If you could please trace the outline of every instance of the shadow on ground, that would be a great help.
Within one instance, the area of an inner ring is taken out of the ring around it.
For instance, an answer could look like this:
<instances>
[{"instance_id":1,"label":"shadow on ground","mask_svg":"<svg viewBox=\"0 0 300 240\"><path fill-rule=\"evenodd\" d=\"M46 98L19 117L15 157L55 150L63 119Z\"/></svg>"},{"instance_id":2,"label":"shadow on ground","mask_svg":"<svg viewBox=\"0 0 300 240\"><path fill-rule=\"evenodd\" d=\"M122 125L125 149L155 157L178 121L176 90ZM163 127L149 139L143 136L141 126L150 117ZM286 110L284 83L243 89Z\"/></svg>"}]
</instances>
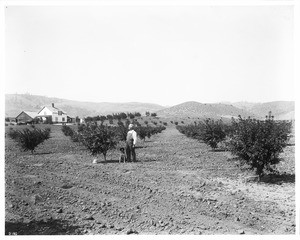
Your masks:
<instances>
[{"instance_id":1,"label":"shadow on ground","mask_svg":"<svg viewBox=\"0 0 300 240\"><path fill-rule=\"evenodd\" d=\"M43 155L54 154L51 152L34 152L33 156L34 155Z\"/></svg>"},{"instance_id":2,"label":"shadow on ground","mask_svg":"<svg viewBox=\"0 0 300 240\"><path fill-rule=\"evenodd\" d=\"M147 146L135 146L135 149L143 148L147 148Z\"/></svg>"},{"instance_id":3,"label":"shadow on ground","mask_svg":"<svg viewBox=\"0 0 300 240\"><path fill-rule=\"evenodd\" d=\"M229 151L225 149L217 148L219 149L210 149L209 152L224 152Z\"/></svg>"},{"instance_id":4,"label":"shadow on ground","mask_svg":"<svg viewBox=\"0 0 300 240\"><path fill-rule=\"evenodd\" d=\"M66 221L62 220L50 219L52 220L42 221L30 221L29 223L19 222L5 222L5 235L77 235L81 234L78 228L80 227L76 226L72 226Z\"/></svg>"},{"instance_id":5,"label":"shadow on ground","mask_svg":"<svg viewBox=\"0 0 300 240\"><path fill-rule=\"evenodd\" d=\"M97 164L101 164L114 163L118 163L119 165L119 160L116 160L112 159L110 160L102 161L97 163ZM138 161L134 162L130 161L131 162L126 161L125 163L138 163L142 161ZM123 163L124 164L123 160L122 162L121 160L120 164Z\"/></svg>"},{"instance_id":6,"label":"shadow on ground","mask_svg":"<svg viewBox=\"0 0 300 240\"><path fill-rule=\"evenodd\" d=\"M266 183L274 184L291 183L295 183L295 174L288 174L286 173L282 174L274 173L272 174L268 174L262 177L260 181Z\"/></svg>"},{"instance_id":7,"label":"shadow on ground","mask_svg":"<svg viewBox=\"0 0 300 240\"><path fill-rule=\"evenodd\" d=\"M288 143L287 146L295 146L295 143Z\"/></svg>"}]
</instances>

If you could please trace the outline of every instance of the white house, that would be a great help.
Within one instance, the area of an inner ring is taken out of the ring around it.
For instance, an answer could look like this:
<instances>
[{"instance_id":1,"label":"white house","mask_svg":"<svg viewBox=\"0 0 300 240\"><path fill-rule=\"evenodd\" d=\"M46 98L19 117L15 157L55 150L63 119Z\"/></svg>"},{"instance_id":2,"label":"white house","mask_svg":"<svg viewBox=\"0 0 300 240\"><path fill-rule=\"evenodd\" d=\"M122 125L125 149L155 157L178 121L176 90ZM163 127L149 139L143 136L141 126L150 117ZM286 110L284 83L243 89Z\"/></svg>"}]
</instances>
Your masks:
<instances>
[{"instance_id":1,"label":"white house","mask_svg":"<svg viewBox=\"0 0 300 240\"><path fill-rule=\"evenodd\" d=\"M52 103L52 106L45 106L38 112L37 117L39 117L43 119L44 121L48 119L49 120L50 120L54 123L66 123L67 121L67 116L66 112L54 106L54 103Z\"/></svg>"}]
</instances>

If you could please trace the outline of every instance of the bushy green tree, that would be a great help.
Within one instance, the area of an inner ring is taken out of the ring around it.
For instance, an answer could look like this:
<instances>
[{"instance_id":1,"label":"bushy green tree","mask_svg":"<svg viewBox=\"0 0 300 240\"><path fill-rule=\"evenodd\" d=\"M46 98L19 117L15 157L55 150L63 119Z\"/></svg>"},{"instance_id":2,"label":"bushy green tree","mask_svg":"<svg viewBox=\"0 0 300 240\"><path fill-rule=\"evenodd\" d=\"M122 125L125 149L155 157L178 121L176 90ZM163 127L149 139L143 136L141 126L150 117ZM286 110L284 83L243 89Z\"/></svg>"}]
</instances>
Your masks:
<instances>
[{"instance_id":1,"label":"bushy green tree","mask_svg":"<svg viewBox=\"0 0 300 240\"><path fill-rule=\"evenodd\" d=\"M225 127L222 121L223 120L217 120L209 119L209 118L204 121L204 126L201 138L202 138L203 141L211 147L211 148L216 149L218 145L218 143L224 140L226 136L225 129Z\"/></svg>"},{"instance_id":2,"label":"bushy green tree","mask_svg":"<svg viewBox=\"0 0 300 240\"><path fill-rule=\"evenodd\" d=\"M249 164L253 170L255 169L260 178L266 169L272 170L271 165L277 164L280 160L279 155L287 145L291 130L292 122L288 121L275 121L272 117L268 117L265 121L248 118L244 119L239 116L238 120L232 120L232 126L231 139L229 144L231 152L238 156Z\"/></svg>"},{"instance_id":3,"label":"bushy green tree","mask_svg":"<svg viewBox=\"0 0 300 240\"><path fill-rule=\"evenodd\" d=\"M143 127L141 126L136 129L137 133L137 134L142 141L143 139L145 143L145 140L148 134L148 127Z\"/></svg>"},{"instance_id":4,"label":"bushy green tree","mask_svg":"<svg viewBox=\"0 0 300 240\"><path fill-rule=\"evenodd\" d=\"M118 142L117 132L115 127L100 125L98 126L88 126L82 131L81 136L81 142L86 146L93 156L95 156L99 154L103 154L105 162L106 160L106 156L108 151L115 148Z\"/></svg>"},{"instance_id":5,"label":"bushy green tree","mask_svg":"<svg viewBox=\"0 0 300 240\"><path fill-rule=\"evenodd\" d=\"M135 118L135 114L132 113L128 113L127 115L130 119L134 119Z\"/></svg>"},{"instance_id":6,"label":"bushy green tree","mask_svg":"<svg viewBox=\"0 0 300 240\"><path fill-rule=\"evenodd\" d=\"M13 138L24 151L31 151L32 155L34 152L36 147L42 143L46 140L50 138L50 135L51 129L49 128L44 129L44 130L36 128L30 129L26 128L22 130L12 130L14 131L13 136Z\"/></svg>"},{"instance_id":7,"label":"bushy green tree","mask_svg":"<svg viewBox=\"0 0 300 240\"><path fill-rule=\"evenodd\" d=\"M118 139L121 141L126 141L127 134L128 130L128 127L129 123L125 123L124 125L124 123L120 121L119 123L118 121L118 126L116 130L117 132Z\"/></svg>"}]
</instances>

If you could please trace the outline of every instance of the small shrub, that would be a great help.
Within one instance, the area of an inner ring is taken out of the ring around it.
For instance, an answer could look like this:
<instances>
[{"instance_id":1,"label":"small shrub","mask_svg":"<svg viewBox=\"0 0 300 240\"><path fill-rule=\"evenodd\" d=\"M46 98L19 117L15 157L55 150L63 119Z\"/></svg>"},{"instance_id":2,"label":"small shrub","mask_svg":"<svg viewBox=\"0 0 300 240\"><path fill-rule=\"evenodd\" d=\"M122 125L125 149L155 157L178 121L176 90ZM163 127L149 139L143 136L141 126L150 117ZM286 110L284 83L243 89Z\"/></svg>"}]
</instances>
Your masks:
<instances>
[{"instance_id":1,"label":"small shrub","mask_svg":"<svg viewBox=\"0 0 300 240\"><path fill-rule=\"evenodd\" d=\"M73 129L69 126L63 125L62 128L62 132L63 132L65 136L72 136L74 133Z\"/></svg>"},{"instance_id":2,"label":"small shrub","mask_svg":"<svg viewBox=\"0 0 300 240\"><path fill-rule=\"evenodd\" d=\"M83 124L79 124L77 130L78 132L82 132L85 128L85 125Z\"/></svg>"},{"instance_id":3,"label":"small shrub","mask_svg":"<svg viewBox=\"0 0 300 240\"><path fill-rule=\"evenodd\" d=\"M10 138L14 140L18 138L19 134L19 131L17 131L12 128L10 128L7 134Z\"/></svg>"},{"instance_id":4,"label":"small shrub","mask_svg":"<svg viewBox=\"0 0 300 240\"><path fill-rule=\"evenodd\" d=\"M75 142L81 142L82 139L81 134L80 132L76 131L75 130L71 136L70 136L72 141Z\"/></svg>"}]
</instances>

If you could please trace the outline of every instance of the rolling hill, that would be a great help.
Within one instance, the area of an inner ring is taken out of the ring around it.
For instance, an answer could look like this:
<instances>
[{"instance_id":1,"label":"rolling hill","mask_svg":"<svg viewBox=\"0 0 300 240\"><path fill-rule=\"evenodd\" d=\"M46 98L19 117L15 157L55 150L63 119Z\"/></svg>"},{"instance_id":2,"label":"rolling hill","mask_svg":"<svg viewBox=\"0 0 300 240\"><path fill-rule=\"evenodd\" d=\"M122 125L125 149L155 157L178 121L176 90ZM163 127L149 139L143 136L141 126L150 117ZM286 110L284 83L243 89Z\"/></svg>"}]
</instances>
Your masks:
<instances>
[{"instance_id":1,"label":"rolling hill","mask_svg":"<svg viewBox=\"0 0 300 240\"><path fill-rule=\"evenodd\" d=\"M10 117L15 117L22 111L38 111L44 106L51 105L52 102L58 107L64 110L71 116L77 116L81 117L103 115L121 112L139 112L143 115L146 111L155 112L161 117L177 117L184 118L188 117L213 118L228 118L240 116L245 117L251 116L252 117L264 119L270 110L275 119L282 120L290 120L295 119L295 103L292 101L278 101L263 103L238 102L234 103L214 103L206 104L193 101L187 102L170 107L165 107L157 104L133 102L121 103L99 102L83 102L64 99L47 97L43 96L26 94L5 94L5 116Z\"/></svg>"},{"instance_id":2,"label":"rolling hill","mask_svg":"<svg viewBox=\"0 0 300 240\"><path fill-rule=\"evenodd\" d=\"M125 103L93 102L84 102L55 98L48 97L36 95L24 94L5 94L5 116L10 117L15 117L22 111L38 111L44 106L51 105L53 102L57 108L58 107L64 110L71 116L80 116L78 117L94 116L103 114L103 115L120 112L139 112L143 114L147 111L152 112L156 112L164 108L164 107L157 104L146 103L132 102Z\"/></svg>"},{"instance_id":3,"label":"rolling hill","mask_svg":"<svg viewBox=\"0 0 300 240\"><path fill-rule=\"evenodd\" d=\"M239 114L243 117L249 117L247 116L256 117L255 114L239 108L235 107L232 105L220 103L214 104L205 104L197 102L192 101L186 102L169 108L163 109L157 112L158 116L165 117L177 117L175 116L187 117L216 118L226 118L237 117Z\"/></svg>"},{"instance_id":4,"label":"rolling hill","mask_svg":"<svg viewBox=\"0 0 300 240\"><path fill-rule=\"evenodd\" d=\"M290 120L295 119L295 103L292 101L273 101L275 102L260 103L256 104L248 109L248 111L250 111L258 116L263 117L265 117L271 110L273 117L274 115L275 119L282 120Z\"/></svg>"}]
</instances>

